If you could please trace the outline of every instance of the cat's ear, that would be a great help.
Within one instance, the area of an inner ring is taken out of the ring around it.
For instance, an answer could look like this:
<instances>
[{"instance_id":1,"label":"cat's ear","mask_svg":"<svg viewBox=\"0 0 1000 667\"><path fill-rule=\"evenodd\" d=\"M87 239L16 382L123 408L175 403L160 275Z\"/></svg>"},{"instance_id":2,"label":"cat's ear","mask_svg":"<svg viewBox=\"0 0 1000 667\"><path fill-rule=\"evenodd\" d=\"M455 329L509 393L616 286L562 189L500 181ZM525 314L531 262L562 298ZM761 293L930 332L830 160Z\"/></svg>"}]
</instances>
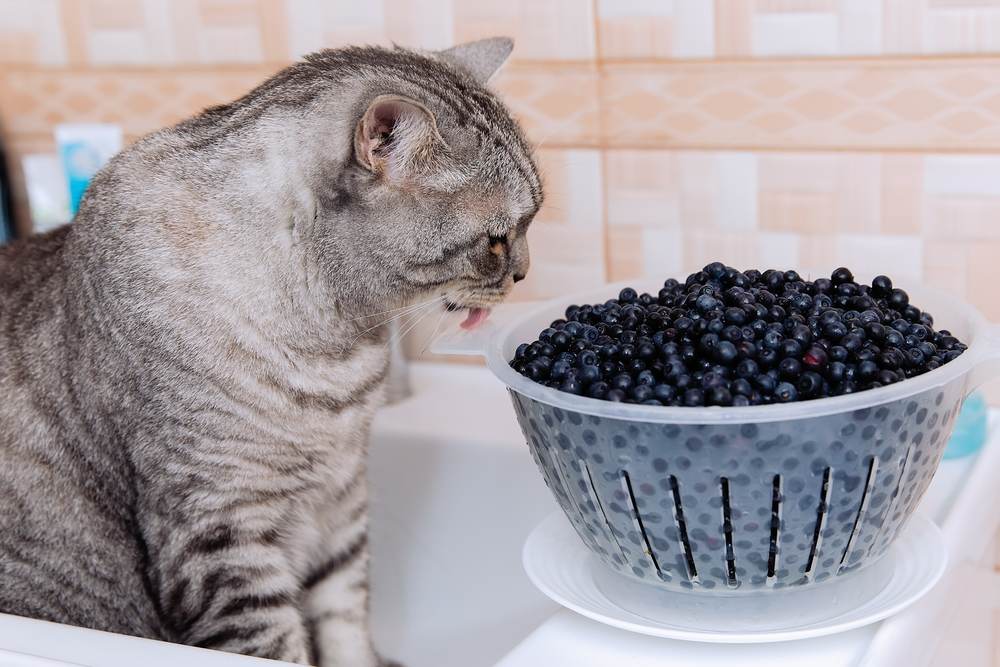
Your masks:
<instances>
[{"instance_id":1,"label":"cat's ear","mask_svg":"<svg viewBox=\"0 0 1000 667\"><path fill-rule=\"evenodd\" d=\"M382 95L375 98L370 104L357 125L354 138L355 157L360 164L373 172L386 175L391 179L403 180L428 159L435 148L445 146L445 142L439 134L433 114L423 105L411 99L397 95Z\"/></svg>"},{"instance_id":2,"label":"cat's ear","mask_svg":"<svg viewBox=\"0 0 1000 667\"><path fill-rule=\"evenodd\" d=\"M470 73L479 83L484 85L494 76L510 55L514 45L513 39L506 37L493 37L458 45L439 52L438 55L448 63L461 68Z\"/></svg>"}]
</instances>

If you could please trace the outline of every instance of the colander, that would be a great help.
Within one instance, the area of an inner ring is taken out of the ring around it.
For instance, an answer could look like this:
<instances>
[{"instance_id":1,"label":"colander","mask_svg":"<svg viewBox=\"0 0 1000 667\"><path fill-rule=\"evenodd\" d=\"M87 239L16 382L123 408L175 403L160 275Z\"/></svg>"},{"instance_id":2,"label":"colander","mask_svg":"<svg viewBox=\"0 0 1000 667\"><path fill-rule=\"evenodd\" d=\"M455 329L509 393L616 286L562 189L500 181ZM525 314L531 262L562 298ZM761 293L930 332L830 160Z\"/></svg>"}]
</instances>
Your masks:
<instances>
[{"instance_id":1,"label":"colander","mask_svg":"<svg viewBox=\"0 0 1000 667\"><path fill-rule=\"evenodd\" d=\"M962 356L930 372L889 386L848 395L794 403L744 407L660 407L607 402L557 391L517 374L508 364L518 343L532 340L571 304L603 302L618 290L613 286L554 300L533 310L506 317L502 313L480 331L438 340L434 350L484 354L491 371L508 386L518 421L544 480L587 548L616 573L661 589L736 594L818 585L845 576L877 561L898 536L932 479L965 396L1000 367L1000 326L989 324L976 310L932 289L910 289L911 301L934 315L936 327L947 329L970 346ZM656 294L659 284L635 286Z\"/></svg>"}]
</instances>

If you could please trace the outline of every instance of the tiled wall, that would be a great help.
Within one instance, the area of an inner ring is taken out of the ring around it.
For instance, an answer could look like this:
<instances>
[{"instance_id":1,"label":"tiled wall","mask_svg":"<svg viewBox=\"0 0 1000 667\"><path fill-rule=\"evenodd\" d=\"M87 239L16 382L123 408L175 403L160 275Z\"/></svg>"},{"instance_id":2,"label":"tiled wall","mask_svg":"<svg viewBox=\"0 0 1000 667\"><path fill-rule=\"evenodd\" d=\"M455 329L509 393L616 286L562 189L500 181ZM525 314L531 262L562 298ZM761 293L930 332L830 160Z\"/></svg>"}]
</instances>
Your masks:
<instances>
[{"instance_id":1,"label":"tiled wall","mask_svg":"<svg viewBox=\"0 0 1000 667\"><path fill-rule=\"evenodd\" d=\"M513 60L496 82L538 146L548 184L549 200L531 234L535 270L518 288L517 298L534 298L643 275L677 275L717 258L743 266L829 267L840 263L940 285L973 302L996 321L1000 316L1000 98L1000 0L370 0L0 0L0 127L17 171L19 154L52 149L52 125L65 121L119 122L130 139L215 103L233 98L290 60L313 49L350 43L390 43L431 49L491 34L510 34L518 40Z\"/></svg>"}]
</instances>

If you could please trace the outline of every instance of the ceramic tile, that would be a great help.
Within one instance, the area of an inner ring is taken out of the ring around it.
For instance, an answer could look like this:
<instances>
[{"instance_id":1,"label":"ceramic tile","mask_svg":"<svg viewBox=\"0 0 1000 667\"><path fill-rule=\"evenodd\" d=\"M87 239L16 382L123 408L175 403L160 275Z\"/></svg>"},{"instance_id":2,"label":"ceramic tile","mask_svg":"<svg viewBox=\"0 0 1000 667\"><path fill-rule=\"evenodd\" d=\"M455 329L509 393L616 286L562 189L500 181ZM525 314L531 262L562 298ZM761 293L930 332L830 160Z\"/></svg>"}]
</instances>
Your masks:
<instances>
[{"instance_id":1,"label":"ceramic tile","mask_svg":"<svg viewBox=\"0 0 1000 667\"><path fill-rule=\"evenodd\" d=\"M939 150L1000 148L1000 69L992 58L965 61L883 60L819 62L795 60L779 64L748 61L701 63L625 63L605 65L602 86L604 144L615 147L743 148L846 149Z\"/></svg>"},{"instance_id":2,"label":"ceramic tile","mask_svg":"<svg viewBox=\"0 0 1000 667\"><path fill-rule=\"evenodd\" d=\"M599 0L597 4L599 27L600 56L605 59L666 58L711 58L715 51L715 12L713 3L702 0L676 0L669 2L642 0Z\"/></svg>"},{"instance_id":3,"label":"ceramic tile","mask_svg":"<svg viewBox=\"0 0 1000 667\"><path fill-rule=\"evenodd\" d=\"M611 150L605 152L605 173L608 223L611 227L622 225L638 225L644 227L668 227L679 225L680 196L676 170L675 153L667 151L645 151Z\"/></svg>"},{"instance_id":4,"label":"ceramic tile","mask_svg":"<svg viewBox=\"0 0 1000 667\"><path fill-rule=\"evenodd\" d=\"M67 58L59 0L35 0L28 2L21 0L0 0L0 17L4 17L0 24L0 63L36 64L49 66L66 64Z\"/></svg>"},{"instance_id":5,"label":"ceramic tile","mask_svg":"<svg viewBox=\"0 0 1000 667\"><path fill-rule=\"evenodd\" d=\"M556 145L593 146L599 144L599 130L597 74L595 66L554 63L546 66L540 65L513 64L501 70L492 86L499 91L510 108L523 124L530 139L538 146Z\"/></svg>"},{"instance_id":6,"label":"ceramic tile","mask_svg":"<svg viewBox=\"0 0 1000 667\"><path fill-rule=\"evenodd\" d=\"M592 60L596 54L594 28L593 3L576 0L477 0L473 2L455 2L453 6L454 40L459 42L499 35L506 35L515 38L514 60Z\"/></svg>"},{"instance_id":7,"label":"ceramic tile","mask_svg":"<svg viewBox=\"0 0 1000 667\"><path fill-rule=\"evenodd\" d=\"M924 189L923 168L924 157L920 155L896 154L882 156L880 181L882 188L880 198L882 231L891 234L918 234L923 226L921 199L919 195Z\"/></svg>"}]
</instances>

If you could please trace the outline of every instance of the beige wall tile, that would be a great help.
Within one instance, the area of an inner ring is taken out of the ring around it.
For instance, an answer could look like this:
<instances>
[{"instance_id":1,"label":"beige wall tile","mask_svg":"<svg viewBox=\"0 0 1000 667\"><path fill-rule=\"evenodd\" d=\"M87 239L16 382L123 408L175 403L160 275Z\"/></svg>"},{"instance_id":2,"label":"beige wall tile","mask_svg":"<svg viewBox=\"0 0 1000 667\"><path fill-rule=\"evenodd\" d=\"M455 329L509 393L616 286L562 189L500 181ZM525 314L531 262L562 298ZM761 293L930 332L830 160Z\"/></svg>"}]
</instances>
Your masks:
<instances>
[{"instance_id":1,"label":"beige wall tile","mask_svg":"<svg viewBox=\"0 0 1000 667\"><path fill-rule=\"evenodd\" d=\"M139 136L194 114L209 105L230 101L249 90L273 72L269 65L256 68L213 72L199 68L184 70L100 69L84 72L53 70L0 72L0 89L13 92L0 98L0 113L5 131L13 135L50 136L55 124L66 122L113 122L121 125L126 136Z\"/></svg>"},{"instance_id":2,"label":"beige wall tile","mask_svg":"<svg viewBox=\"0 0 1000 667\"><path fill-rule=\"evenodd\" d=\"M0 63L11 63L52 66L65 64L67 57L59 0L0 0Z\"/></svg>"},{"instance_id":3,"label":"beige wall tile","mask_svg":"<svg viewBox=\"0 0 1000 667\"><path fill-rule=\"evenodd\" d=\"M1000 69L992 59L953 61L904 60L892 62L874 59L867 61L837 61L828 64L812 61L791 61L780 64L744 61L701 63L629 63L605 65L602 86L604 142L613 147L745 148L844 149L907 149L911 150L1000 149Z\"/></svg>"},{"instance_id":4,"label":"beige wall tile","mask_svg":"<svg viewBox=\"0 0 1000 667\"><path fill-rule=\"evenodd\" d=\"M512 299L517 300L547 298L601 284L606 281L605 260L604 192L600 151L584 149L564 150L545 149L538 151L536 158L544 175L545 201L528 233L532 267L526 280L516 286Z\"/></svg>"},{"instance_id":5,"label":"beige wall tile","mask_svg":"<svg viewBox=\"0 0 1000 667\"><path fill-rule=\"evenodd\" d=\"M515 38L514 60L592 60L596 54L594 27L593 3L576 0L477 0L473 2L455 2L453 6L454 40L459 42L499 35L506 35Z\"/></svg>"},{"instance_id":6,"label":"beige wall tile","mask_svg":"<svg viewBox=\"0 0 1000 667\"><path fill-rule=\"evenodd\" d=\"M608 222L609 226L636 225L647 227L667 227L679 224L680 196L677 169L674 158L677 153L670 151L610 150L605 152L606 191Z\"/></svg>"},{"instance_id":7,"label":"beige wall tile","mask_svg":"<svg viewBox=\"0 0 1000 667\"><path fill-rule=\"evenodd\" d=\"M597 71L593 65L553 64L548 65L512 64L501 71L492 85L500 92L511 109L524 125L530 139L540 147L552 145L595 146L599 144L599 129Z\"/></svg>"},{"instance_id":8,"label":"beige wall tile","mask_svg":"<svg viewBox=\"0 0 1000 667\"><path fill-rule=\"evenodd\" d=\"M600 57L607 59L626 59L711 58L715 52L715 11L713 3L705 0L675 0L671 2L659 2L655 0L598 0L597 7L598 14Z\"/></svg>"},{"instance_id":9,"label":"beige wall tile","mask_svg":"<svg viewBox=\"0 0 1000 667\"><path fill-rule=\"evenodd\" d=\"M1000 295L997 290L997 284L1000 273L998 269L1000 262L1000 239L991 241L980 241L968 244L967 252L966 279L966 297L968 301L980 309L987 318L994 321L1000 321Z\"/></svg>"},{"instance_id":10,"label":"beige wall tile","mask_svg":"<svg viewBox=\"0 0 1000 667\"><path fill-rule=\"evenodd\" d=\"M607 228L608 253L608 279L612 282L631 280L642 277L644 269L639 249L641 248L643 228L637 225L621 224Z\"/></svg>"},{"instance_id":11,"label":"beige wall tile","mask_svg":"<svg viewBox=\"0 0 1000 667\"><path fill-rule=\"evenodd\" d=\"M881 156L881 172L880 176L881 190L880 200L881 212L881 228L886 234L918 234L922 228L923 216L919 193L923 191L923 156L917 155L898 154Z\"/></svg>"}]
</instances>

